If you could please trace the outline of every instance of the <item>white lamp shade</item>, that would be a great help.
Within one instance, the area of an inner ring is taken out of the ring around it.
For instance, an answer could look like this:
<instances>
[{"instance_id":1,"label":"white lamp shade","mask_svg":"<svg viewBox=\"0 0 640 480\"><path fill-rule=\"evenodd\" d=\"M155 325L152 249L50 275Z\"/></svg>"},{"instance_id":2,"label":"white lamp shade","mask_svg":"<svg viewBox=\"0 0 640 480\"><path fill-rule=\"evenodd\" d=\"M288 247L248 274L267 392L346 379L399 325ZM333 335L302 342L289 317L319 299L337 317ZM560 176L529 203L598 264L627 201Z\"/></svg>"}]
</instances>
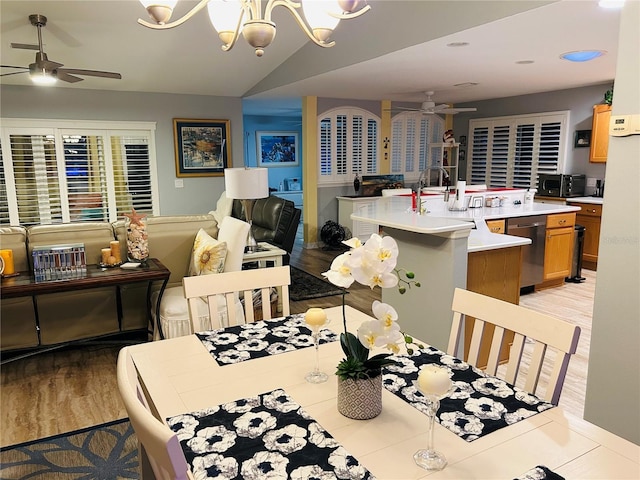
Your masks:
<instances>
[{"instance_id":1,"label":"white lamp shade","mask_svg":"<svg viewBox=\"0 0 640 480\"><path fill-rule=\"evenodd\" d=\"M225 178L225 189L227 198L238 199L255 199L264 198L269 196L268 179L268 170L265 168L228 168L224 170Z\"/></svg>"},{"instance_id":2,"label":"white lamp shade","mask_svg":"<svg viewBox=\"0 0 640 480\"><path fill-rule=\"evenodd\" d=\"M207 5L210 21L217 32L234 32L241 14L244 12L239 1L235 0L211 0Z\"/></svg>"},{"instance_id":3,"label":"white lamp shade","mask_svg":"<svg viewBox=\"0 0 640 480\"><path fill-rule=\"evenodd\" d=\"M140 0L140 3L146 8L144 9L155 6L159 6L166 7L172 10L174 9L176 5L178 0Z\"/></svg>"},{"instance_id":4,"label":"white lamp shade","mask_svg":"<svg viewBox=\"0 0 640 480\"><path fill-rule=\"evenodd\" d=\"M340 20L328 14L330 12L338 14L342 12L338 4L335 0L303 0L302 4L304 15L312 29L323 29L333 31L337 26Z\"/></svg>"}]
</instances>

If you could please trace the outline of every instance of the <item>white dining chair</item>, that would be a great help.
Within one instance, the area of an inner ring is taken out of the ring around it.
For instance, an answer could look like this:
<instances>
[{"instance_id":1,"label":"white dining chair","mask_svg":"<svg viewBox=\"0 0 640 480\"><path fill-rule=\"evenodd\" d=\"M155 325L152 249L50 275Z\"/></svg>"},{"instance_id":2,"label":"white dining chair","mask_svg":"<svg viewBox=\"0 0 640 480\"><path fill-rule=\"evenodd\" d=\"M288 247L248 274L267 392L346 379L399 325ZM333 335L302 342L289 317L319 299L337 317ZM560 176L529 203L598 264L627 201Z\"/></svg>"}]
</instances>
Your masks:
<instances>
[{"instance_id":1,"label":"white dining chair","mask_svg":"<svg viewBox=\"0 0 640 480\"><path fill-rule=\"evenodd\" d=\"M453 322L447 350L448 354L463 358L471 365L477 366L485 328L490 325L494 325L487 365L483 368L488 374L496 376L499 372L504 374L504 380L516 386L519 378L524 390L556 405L560 397L571 355L575 354L580 334L580 328L560 319L514 304L456 287L452 304ZM513 342L510 347L506 368L500 366L500 354L506 331L514 332ZM462 339L465 332L465 316L474 317L474 322L468 352L462 352L464 343ZM545 368L546 386L544 396L536 394L544 364L551 367L548 376ZM556 354L546 355L549 346ZM531 355L524 355L526 342L527 353L531 347Z\"/></svg>"},{"instance_id":2,"label":"white dining chair","mask_svg":"<svg viewBox=\"0 0 640 480\"><path fill-rule=\"evenodd\" d=\"M282 297L282 315L290 315L289 296L289 286L291 282L290 267L287 266L254 269L210 275L187 277L183 278L184 295L188 302L191 327L191 333L211 329L221 328L245 322L251 324L254 320L254 294L260 295L262 311L262 318L267 320L272 318L271 309L271 290L279 286ZM218 313L218 303L217 299L218 295L223 295L226 302L226 322ZM204 325L201 321L201 305L204 300L208 306L209 325ZM244 319L239 316L236 310L236 302L240 295L244 300Z\"/></svg>"},{"instance_id":3,"label":"white dining chair","mask_svg":"<svg viewBox=\"0 0 640 480\"><path fill-rule=\"evenodd\" d=\"M167 425L153 415L151 405L139 380L138 372L129 351L129 347L124 347L119 352L117 362L117 382L119 391L139 444L139 466L141 473L140 478L155 478L159 480L180 480L193 479L177 436Z\"/></svg>"}]
</instances>

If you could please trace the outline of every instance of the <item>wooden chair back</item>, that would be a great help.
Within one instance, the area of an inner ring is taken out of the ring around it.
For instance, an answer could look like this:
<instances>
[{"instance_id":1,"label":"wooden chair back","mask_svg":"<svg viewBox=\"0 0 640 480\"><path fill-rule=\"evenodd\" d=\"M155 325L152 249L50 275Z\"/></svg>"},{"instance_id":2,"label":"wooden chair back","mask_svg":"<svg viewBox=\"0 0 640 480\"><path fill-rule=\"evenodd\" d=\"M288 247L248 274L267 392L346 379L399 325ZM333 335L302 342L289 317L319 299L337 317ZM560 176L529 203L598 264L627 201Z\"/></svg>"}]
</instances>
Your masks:
<instances>
[{"instance_id":1,"label":"wooden chair back","mask_svg":"<svg viewBox=\"0 0 640 480\"><path fill-rule=\"evenodd\" d=\"M124 347L119 353L117 363L117 382L119 391L129 418L139 442L139 462L143 479L150 474L149 468L157 480L184 480L193 478L176 434L152 413L150 404L143 388L139 381L139 377L128 347Z\"/></svg>"},{"instance_id":2,"label":"wooden chair back","mask_svg":"<svg viewBox=\"0 0 640 480\"><path fill-rule=\"evenodd\" d=\"M262 268L208 275L187 277L183 278L184 293L189 305L189 313L191 324L191 333L206 330L209 326L202 325L198 312L198 303L203 299L207 300L211 330L236 325L241 322L236 313L236 299L240 294L244 300L244 315L246 324L254 322L254 314L253 291L258 289L261 298L262 318L267 320L272 318L270 297L272 288L277 286L282 301L283 315L290 315L289 294L289 286L291 282L290 270L289 266ZM228 325L221 325L218 313L217 295L223 295L225 300Z\"/></svg>"},{"instance_id":3,"label":"wooden chair back","mask_svg":"<svg viewBox=\"0 0 640 480\"><path fill-rule=\"evenodd\" d=\"M498 374L500 352L505 331L509 330L515 333L503 379L515 386L519 375L524 379L524 390L532 394L536 394L545 359L551 366L544 395L537 395L547 401L557 405L560 397L570 358L576 351L580 334L580 328L560 319L531 310L524 307L466 290L456 288L452 304L453 320L447 353L463 359L459 351L464 330L464 314L475 318L468 354L466 360L469 364L477 366L484 328L486 324L495 325L489 353L488 361L485 371L493 376ZM532 342L532 350L528 365L524 369L523 356L525 348L525 341ZM546 355L548 346L555 350L555 355Z\"/></svg>"}]
</instances>

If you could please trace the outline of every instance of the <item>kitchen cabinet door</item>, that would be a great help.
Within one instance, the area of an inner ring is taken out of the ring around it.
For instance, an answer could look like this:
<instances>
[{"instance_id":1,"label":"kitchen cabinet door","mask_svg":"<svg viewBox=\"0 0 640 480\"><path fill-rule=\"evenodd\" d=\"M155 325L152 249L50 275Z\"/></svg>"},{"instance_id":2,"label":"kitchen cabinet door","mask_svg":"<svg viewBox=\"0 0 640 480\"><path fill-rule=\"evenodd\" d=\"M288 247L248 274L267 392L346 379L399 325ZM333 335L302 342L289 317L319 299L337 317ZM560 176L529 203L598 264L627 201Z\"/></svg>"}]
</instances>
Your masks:
<instances>
[{"instance_id":1,"label":"kitchen cabinet door","mask_svg":"<svg viewBox=\"0 0 640 480\"><path fill-rule=\"evenodd\" d=\"M487 220L486 222L487 226L492 233L504 234L505 232L505 221L504 219L500 219L498 220Z\"/></svg>"},{"instance_id":2,"label":"kitchen cabinet door","mask_svg":"<svg viewBox=\"0 0 640 480\"><path fill-rule=\"evenodd\" d=\"M600 231L601 220L600 217L596 217L578 214L576 222L585 227L582 261L583 259L583 267L594 270L596 270L598 258Z\"/></svg>"},{"instance_id":3,"label":"kitchen cabinet door","mask_svg":"<svg viewBox=\"0 0 640 480\"><path fill-rule=\"evenodd\" d=\"M609 137L609 128L611 113L611 106L602 104L593 106L593 113L592 130L590 150L590 162L595 163L605 163L607 160Z\"/></svg>"},{"instance_id":4,"label":"kitchen cabinet door","mask_svg":"<svg viewBox=\"0 0 640 480\"><path fill-rule=\"evenodd\" d=\"M571 264L573 251L574 237L574 226L567 227L547 229L546 234L545 249L544 272L544 281L567 278L571 273Z\"/></svg>"}]
</instances>

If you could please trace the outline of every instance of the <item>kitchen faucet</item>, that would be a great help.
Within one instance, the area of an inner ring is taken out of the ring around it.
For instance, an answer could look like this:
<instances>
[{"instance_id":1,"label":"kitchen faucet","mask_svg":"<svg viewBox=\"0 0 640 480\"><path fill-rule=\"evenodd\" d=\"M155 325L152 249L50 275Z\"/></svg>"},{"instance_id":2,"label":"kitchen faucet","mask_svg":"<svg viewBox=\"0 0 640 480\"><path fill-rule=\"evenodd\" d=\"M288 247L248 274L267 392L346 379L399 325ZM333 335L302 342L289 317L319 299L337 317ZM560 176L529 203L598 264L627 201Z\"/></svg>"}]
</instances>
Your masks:
<instances>
[{"instance_id":1,"label":"kitchen faucet","mask_svg":"<svg viewBox=\"0 0 640 480\"><path fill-rule=\"evenodd\" d=\"M428 166L421 172L418 180L417 189L417 208L418 214L422 214L422 205L421 194L425 181L428 172L432 170L440 170L443 174L439 182L440 188L445 181L448 188L449 182L449 174L445 168L441 166L436 165L434 166ZM448 201L448 190L444 197L444 202Z\"/></svg>"}]
</instances>

